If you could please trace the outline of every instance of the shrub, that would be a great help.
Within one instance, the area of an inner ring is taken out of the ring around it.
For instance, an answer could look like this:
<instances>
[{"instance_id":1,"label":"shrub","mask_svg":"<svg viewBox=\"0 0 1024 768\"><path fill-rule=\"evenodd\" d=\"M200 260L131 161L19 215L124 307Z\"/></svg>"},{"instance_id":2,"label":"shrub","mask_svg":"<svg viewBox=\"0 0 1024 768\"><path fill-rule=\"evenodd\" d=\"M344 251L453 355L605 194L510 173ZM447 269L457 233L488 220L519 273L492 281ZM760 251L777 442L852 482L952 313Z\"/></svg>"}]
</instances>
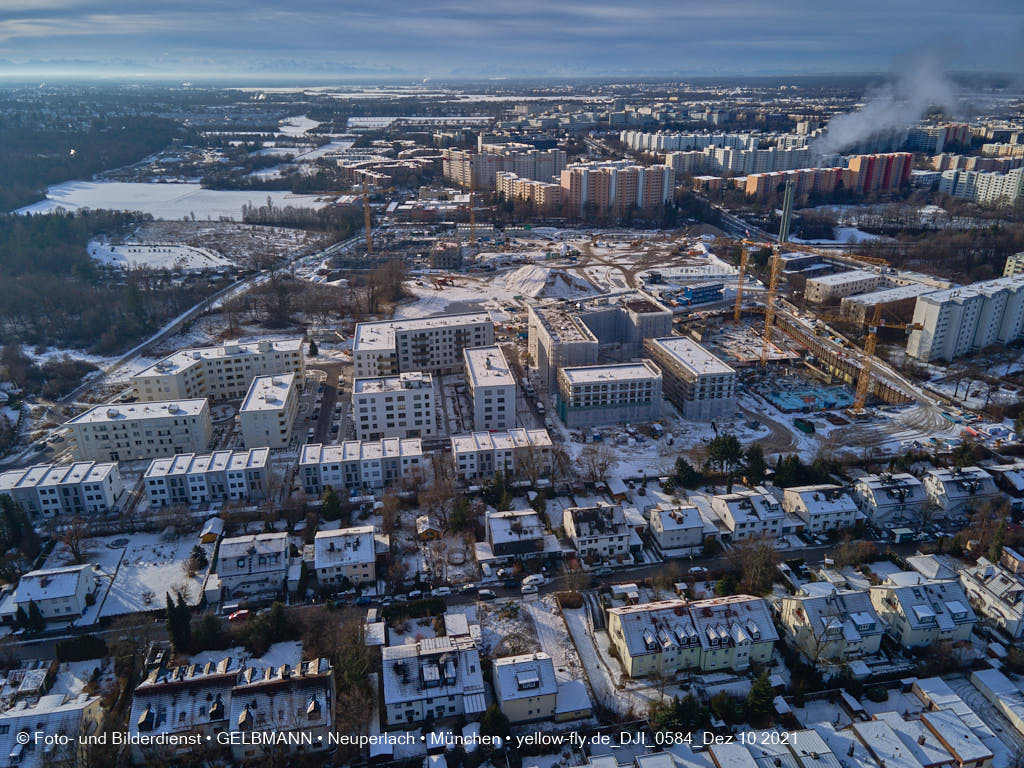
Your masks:
<instances>
[{"instance_id":1,"label":"shrub","mask_svg":"<svg viewBox=\"0 0 1024 768\"><path fill-rule=\"evenodd\" d=\"M583 604L583 599L581 593L577 591L563 591L556 594L557 599L561 608L566 609L575 609L582 608Z\"/></svg>"},{"instance_id":2,"label":"shrub","mask_svg":"<svg viewBox=\"0 0 1024 768\"><path fill-rule=\"evenodd\" d=\"M71 662L104 657L108 655L108 649L105 641L97 635L86 634L59 641L56 646L56 659L61 662Z\"/></svg>"}]
</instances>

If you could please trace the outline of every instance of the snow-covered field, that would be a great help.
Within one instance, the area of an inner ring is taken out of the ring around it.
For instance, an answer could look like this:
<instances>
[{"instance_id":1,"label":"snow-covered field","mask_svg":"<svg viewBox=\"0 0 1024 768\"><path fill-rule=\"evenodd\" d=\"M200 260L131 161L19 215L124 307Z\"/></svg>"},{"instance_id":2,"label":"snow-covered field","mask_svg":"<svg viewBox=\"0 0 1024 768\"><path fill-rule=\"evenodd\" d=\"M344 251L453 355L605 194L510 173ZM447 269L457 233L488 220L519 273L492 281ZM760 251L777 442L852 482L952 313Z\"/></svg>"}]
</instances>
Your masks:
<instances>
[{"instance_id":1,"label":"snow-covered field","mask_svg":"<svg viewBox=\"0 0 1024 768\"><path fill-rule=\"evenodd\" d=\"M17 210L21 214L51 213L58 210L101 209L136 211L152 214L156 219L180 219L195 216L199 220L241 219L243 205L263 206L269 198L275 206L287 206L321 208L330 201L313 195L300 195L285 191L244 191L203 189L198 183L156 183L73 181L49 187L46 199Z\"/></svg>"},{"instance_id":2,"label":"snow-covered field","mask_svg":"<svg viewBox=\"0 0 1024 768\"><path fill-rule=\"evenodd\" d=\"M279 124L278 130L282 134L290 136L301 136L321 124L317 121L313 120L307 116L304 115L300 116L295 116L283 119Z\"/></svg>"},{"instance_id":3,"label":"snow-covered field","mask_svg":"<svg viewBox=\"0 0 1024 768\"><path fill-rule=\"evenodd\" d=\"M213 269L223 266L229 266L231 262L219 254L207 249L177 244L110 244L104 241L96 240L89 243L88 250L91 257L102 263L125 267L145 267L157 269L173 269L196 270Z\"/></svg>"}]
</instances>

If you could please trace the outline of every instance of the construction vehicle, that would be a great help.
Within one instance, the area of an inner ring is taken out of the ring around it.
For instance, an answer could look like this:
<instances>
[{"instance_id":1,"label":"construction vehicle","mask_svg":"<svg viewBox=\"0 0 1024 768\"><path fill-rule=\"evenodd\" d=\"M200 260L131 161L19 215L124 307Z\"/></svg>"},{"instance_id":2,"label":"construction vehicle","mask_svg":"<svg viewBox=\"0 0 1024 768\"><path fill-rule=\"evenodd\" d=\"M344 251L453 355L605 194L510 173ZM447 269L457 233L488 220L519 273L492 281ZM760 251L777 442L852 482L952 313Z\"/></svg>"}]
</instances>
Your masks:
<instances>
[{"instance_id":1,"label":"construction vehicle","mask_svg":"<svg viewBox=\"0 0 1024 768\"><path fill-rule=\"evenodd\" d=\"M364 216L365 232L367 247L367 256L372 255L373 251L372 232L371 217L369 201L369 190L365 177L362 182L363 200Z\"/></svg>"}]
</instances>

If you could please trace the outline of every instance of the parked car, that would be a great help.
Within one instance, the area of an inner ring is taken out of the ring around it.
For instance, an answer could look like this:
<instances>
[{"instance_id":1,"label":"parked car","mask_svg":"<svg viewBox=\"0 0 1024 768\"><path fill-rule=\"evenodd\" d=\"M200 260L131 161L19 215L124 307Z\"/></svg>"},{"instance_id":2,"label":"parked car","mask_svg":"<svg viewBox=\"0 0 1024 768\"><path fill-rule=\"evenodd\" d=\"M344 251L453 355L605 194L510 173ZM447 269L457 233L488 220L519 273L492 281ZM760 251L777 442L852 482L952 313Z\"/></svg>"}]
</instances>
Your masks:
<instances>
[{"instance_id":1,"label":"parked car","mask_svg":"<svg viewBox=\"0 0 1024 768\"><path fill-rule=\"evenodd\" d=\"M537 584L522 584L521 591L523 595L535 593L539 592Z\"/></svg>"},{"instance_id":2,"label":"parked car","mask_svg":"<svg viewBox=\"0 0 1024 768\"><path fill-rule=\"evenodd\" d=\"M595 576L609 576L613 574L613 570L608 566L604 566L595 570L594 573Z\"/></svg>"},{"instance_id":3,"label":"parked car","mask_svg":"<svg viewBox=\"0 0 1024 768\"><path fill-rule=\"evenodd\" d=\"M480 589L477 594L478 594L478 599L482 601L488 601L496 599L497 597L496 593L490 589Z\"/></svg>"},{"instance_id":4,"label":"parked car","mask_svg":"<svg viewBox=\"0 0 1024 768\"><path fill-rule=\"evenodd\" d=\"M411 590L407 595L407 599L411 601L423 599L423 592L420 590Z\"/></svg>"},{"instance_id":5,"label":"parked car","mask_svg":"<svg viewBox=\"0 0 1024 768\"><path fill-rule=\"evenodd\" d=\"M228 616L228 620L233 622L236 621L241 621L249 618L251 611L247 609L242 609L232 613Z\"/></svg>"},{"instance_id":6,"label":"parked car","mask_svg":"<svg viewBox=\"0 0 1024 768\"><path fill-rule=\"evenodd\" d=\"M355 605L361 606L368 605L372 602L372 597L365 595L360 595L355 601Z\"/></svg>"},{"instance_id":7,"label":"parked car","mask_svg":"<svg viewBox=\"0 0 1024 768\"><path fill-rule=\"evenodd\" d=\"M431 591L431 595L435 597L444 597L452 595L452 589L447 586L443 586L435 588Z\"/></svg>"},{"instance_id":8,"label":"parked car","mask_svg":"<svg viewBox=\"0 0 1024 768\"><path fill-rule=\"evenodd\" d=\"M473 592L477 588L475 583L470 582L460 586L459 591L461 593L468 593Z\"/></svg>"},{"instance_id":9,"label":"parked car","mask_svg":"<svg viewBox=\"0 0 1024 768\"><path fill-rule=\"evenodd\" d=\"M541 586L545 584L546 580L544 576L539 574L533 574L524 578L522 581L522 586Z\"/></svg>"}]
</instances>

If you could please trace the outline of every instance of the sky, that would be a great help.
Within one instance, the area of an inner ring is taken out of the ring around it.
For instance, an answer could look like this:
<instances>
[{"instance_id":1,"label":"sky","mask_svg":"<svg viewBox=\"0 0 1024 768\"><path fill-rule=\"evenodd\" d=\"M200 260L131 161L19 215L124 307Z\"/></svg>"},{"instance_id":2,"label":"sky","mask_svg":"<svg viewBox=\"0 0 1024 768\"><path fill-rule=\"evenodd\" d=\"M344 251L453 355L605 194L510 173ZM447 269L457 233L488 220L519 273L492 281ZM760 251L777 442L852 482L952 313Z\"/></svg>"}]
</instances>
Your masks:
<instances>
[{"instance_id":1,"label":"sky","mask_svg":"<svg viewBox=\"0 0 1024 768\"><path fill-rule=\"evenodd\" d=\"M949 68L1015 72L1024 66L1024 15L1020 0L643 0L219 0L0 0L0 76L49 74L160 77L237 75L284 79L312 75L358 79L413 77L621 77L651 75L799 74L880 72L890 70L902 52L928 46L948 56Z\"/></svg>"}]
</instances>

